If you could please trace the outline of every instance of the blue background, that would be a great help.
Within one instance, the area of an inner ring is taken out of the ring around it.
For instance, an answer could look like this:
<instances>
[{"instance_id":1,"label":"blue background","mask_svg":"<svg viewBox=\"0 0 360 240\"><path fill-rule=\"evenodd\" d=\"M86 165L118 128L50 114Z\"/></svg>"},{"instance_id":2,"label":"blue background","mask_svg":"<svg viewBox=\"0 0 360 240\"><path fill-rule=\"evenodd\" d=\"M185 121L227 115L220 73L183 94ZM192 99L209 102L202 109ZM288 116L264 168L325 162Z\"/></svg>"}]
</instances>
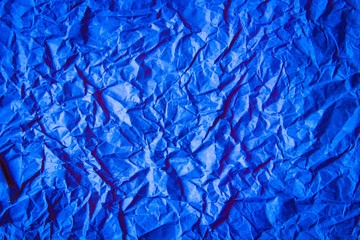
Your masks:
<instances>
[{"instance_id":1,"label":"blue background","mask_svg":"<svg viewBox=\"0 0 360 240\"><path fill-rule=\"evenodd\" d=\"M360 151L359 146L360 120L360 3L355 0L306 1L302 0L230 1L67 1L39 1L3 0L0 4L0 236L4 239L277 239L357 239L359 235L360 205Z\"/></svg>"}]
</instances>

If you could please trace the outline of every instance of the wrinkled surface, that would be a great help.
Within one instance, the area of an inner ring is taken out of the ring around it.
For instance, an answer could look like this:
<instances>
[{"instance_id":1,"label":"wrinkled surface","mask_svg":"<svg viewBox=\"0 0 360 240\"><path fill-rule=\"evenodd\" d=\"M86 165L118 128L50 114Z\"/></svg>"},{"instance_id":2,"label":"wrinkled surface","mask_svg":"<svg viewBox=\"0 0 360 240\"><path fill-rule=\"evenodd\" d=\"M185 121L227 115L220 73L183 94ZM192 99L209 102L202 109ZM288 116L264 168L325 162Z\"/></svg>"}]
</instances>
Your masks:
<instances>
[{"instance_id":1,"label":"wrinkled surface","mask_svg":"<svg viewBox=\"0 0 360 240\"><path fill-rule=\"evenodd\" d=\"M56 1L5 0L0 2L0 166L0 239L298 239L357 239L359 234L360 206L360 151L359 146L360 120L360 2L356 0L210 1L112 1Z\"/></svg>"}]
</instances>

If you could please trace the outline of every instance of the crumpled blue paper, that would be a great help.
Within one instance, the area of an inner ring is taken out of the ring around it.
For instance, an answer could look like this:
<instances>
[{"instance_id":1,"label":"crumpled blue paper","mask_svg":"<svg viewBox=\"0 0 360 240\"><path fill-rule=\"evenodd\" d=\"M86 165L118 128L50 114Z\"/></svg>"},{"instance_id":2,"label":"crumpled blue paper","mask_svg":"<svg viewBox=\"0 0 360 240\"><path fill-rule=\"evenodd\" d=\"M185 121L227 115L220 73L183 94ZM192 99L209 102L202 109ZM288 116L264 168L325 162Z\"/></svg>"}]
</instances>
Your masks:
<instances>
[{"instance_id":1,"label":"crumpled blue paper","mask_svg":"<svg viewBox=\"0 0 360 240\"><path fill-rule=\"evenodd\" d=\"M360 2L356 0L208 1L135 1L95 0L77 1L41 1L5 0L0 2L0 220L0 239L315 239L358 239L360 214L360 146Z\"/></svg>"}]
</instances>

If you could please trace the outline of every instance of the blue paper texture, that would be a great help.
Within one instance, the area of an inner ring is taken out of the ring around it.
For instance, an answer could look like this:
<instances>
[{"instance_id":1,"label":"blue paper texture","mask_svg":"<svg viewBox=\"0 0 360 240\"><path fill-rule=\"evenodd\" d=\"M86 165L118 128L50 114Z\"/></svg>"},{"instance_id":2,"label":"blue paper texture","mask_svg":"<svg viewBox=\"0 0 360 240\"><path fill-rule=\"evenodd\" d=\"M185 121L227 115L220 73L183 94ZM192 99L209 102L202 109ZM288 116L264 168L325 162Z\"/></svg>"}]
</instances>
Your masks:
<instances>
[{"instance_id":1,"label":"blue paper texture","mask_svg":"<svg viewBox=\"0 0 360 240\"><path fill-rule=\"evenodd\" d=\"M120 239L124 240L147 239L304 239L358 239L360 233L360 0L230 0L226 1L188 0L167 1L163 0L73 0L2 0L0 7L0 239Z\"/></svg>"}]
</instances>

